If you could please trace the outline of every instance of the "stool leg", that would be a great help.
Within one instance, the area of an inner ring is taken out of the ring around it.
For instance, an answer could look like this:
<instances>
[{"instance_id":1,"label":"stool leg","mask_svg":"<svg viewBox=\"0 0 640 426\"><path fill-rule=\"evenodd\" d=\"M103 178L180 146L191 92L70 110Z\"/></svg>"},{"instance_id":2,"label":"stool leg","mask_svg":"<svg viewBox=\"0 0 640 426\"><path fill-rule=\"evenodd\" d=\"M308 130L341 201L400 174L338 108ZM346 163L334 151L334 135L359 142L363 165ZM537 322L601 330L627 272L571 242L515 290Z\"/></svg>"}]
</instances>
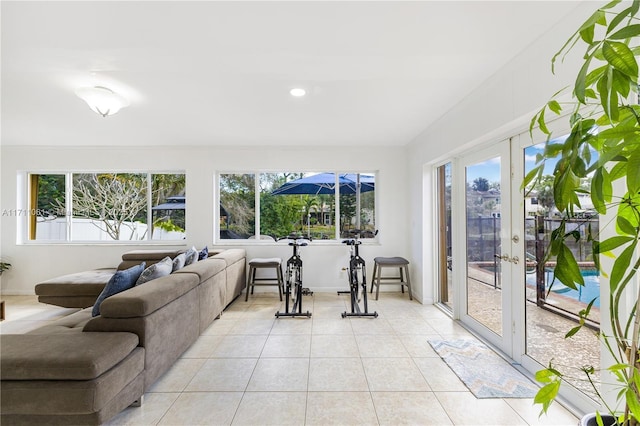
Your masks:
<instances>
[{"instance_id":1,"label":"stool leg","mask_svg":"<svg viewBox=\"0 0 640 426\"><path fill-rule=\"evenodd\" d=\"M376 286L376 295L375 299L378 300L380 287L381 277L382 273L382 269L381 265L376 265L378 266L378 270Z\"/></svg>"},{"instance_id":2,"label":"stool leg","mask_svg":"<svg viewBox=\"0 0 640 426\"><path fill-rule=\"evenodd\" d=\"M403 281L404 283L403 272L403 266L399 267L399 273L401 285L401 292L404 293L404 286Z\"/></svg>"},{"instance_id":3,"label":"stool leg","mask_svg":"<svg viewBox=\"0 0 640 426\"><path fill-rule=\"evenodd\" d=\"M404 267L406 271L406 283L408 291L409 297L410 295L410 300L413 300L412 295L411 285L409 272L408 265L405 265Z\"/></svg>"},{"instance_id":4,"label":"stool leg","mask_svg":"<svg viewBox=\"0 0 640 426\"><path fill-rule=\"evenodd\" d=\"M248 300L250 285L252 278L252 274L254 270L255 269L251 266L250 265L249 275L248 273L247 279L246 290L245 301L249 301Z\"/></svg>"},{"instance_id":5,"label":"stool leg","mask_svg":"<svg viewBox=\"0 0 640 426\"><path fill-rule=\"evenodd\" d=\"M374 263L373 273L371 281L371 288L370 293L373 293L374 285L376 279L377 263Z\"/></svg>"},{"instance_id":6,"label":"stool leg","mask_svg":"<svg viewBox=\"0 0 640 426\"><path fill-rule=\"evenodd\" d=\"M256 279L257 268L253 268L252 270L252 274L251 283L252 283L251 288L251 292L252 296L254 294Z\"/></svg>"}]
</instances>

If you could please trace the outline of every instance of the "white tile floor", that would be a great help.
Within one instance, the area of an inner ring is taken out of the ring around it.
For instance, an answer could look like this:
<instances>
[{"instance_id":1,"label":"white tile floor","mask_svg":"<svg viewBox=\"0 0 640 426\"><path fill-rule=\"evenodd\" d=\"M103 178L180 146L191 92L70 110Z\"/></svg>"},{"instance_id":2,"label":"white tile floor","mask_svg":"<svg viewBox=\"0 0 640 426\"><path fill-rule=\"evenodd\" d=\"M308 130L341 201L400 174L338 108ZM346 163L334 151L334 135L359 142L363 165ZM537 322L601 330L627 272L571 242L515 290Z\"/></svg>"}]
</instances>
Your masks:
<instances>
[{"instance_id":1,"label":"white tile floor","mask_svg":"<svg viewBox=\"0 0 640 426\"><path fill-rule=\"evenodd\" d=\"M429 337L474 338L437 308L409 301L405 293L383 293L378 301L370 301L370 308L381 315L377 318L341 318L340 313L346 310L347 296L317 292L303 300L303 308L313 313L312 318L275 318L274 313L282 307L276 294L261 293L250 297L247 303L240 297L225 312L147 393L142 406L128 408L110 421L110 425L317 425L576 425L578 419L558 404L553 405L548 415L538 418L539 408L529 399L476 399L426 342ZM0 323L0 333L25 332L68 313L68 310L36 304L34 298L8 296L7 301L7 321Z\"/></svg>"}]
</instances>

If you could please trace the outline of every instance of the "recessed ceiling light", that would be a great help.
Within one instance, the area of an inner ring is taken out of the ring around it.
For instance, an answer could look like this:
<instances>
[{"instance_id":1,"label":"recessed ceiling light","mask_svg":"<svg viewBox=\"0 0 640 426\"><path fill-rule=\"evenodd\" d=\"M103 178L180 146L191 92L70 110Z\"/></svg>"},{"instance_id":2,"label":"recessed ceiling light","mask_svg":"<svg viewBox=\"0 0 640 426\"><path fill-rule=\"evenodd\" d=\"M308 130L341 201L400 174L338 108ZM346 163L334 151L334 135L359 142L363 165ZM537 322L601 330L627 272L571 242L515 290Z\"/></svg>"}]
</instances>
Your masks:
<instances>
[{"instance_id":1,"label":"recessed ceiling light","mask_svg":"<svg viewBox=\"0 0 640 426\"><path fill-rule=\"evenodd\" d=\"M290 90L290 94L295 97L301 97L305 95L307 91L301 88L294 88Z\"/></svg>"}]
</instances>

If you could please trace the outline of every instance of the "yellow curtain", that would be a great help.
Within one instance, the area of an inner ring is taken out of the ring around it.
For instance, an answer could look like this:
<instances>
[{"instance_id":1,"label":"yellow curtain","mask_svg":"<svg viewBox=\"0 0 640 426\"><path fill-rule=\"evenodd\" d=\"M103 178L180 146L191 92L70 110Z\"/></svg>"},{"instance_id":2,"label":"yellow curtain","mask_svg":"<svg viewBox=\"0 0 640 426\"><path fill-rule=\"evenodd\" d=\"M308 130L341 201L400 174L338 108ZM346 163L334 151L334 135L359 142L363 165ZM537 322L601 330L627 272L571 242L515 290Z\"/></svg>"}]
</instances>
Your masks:
<instances>
[{"instance_id":1,"label":"yellow curtain","mask_svg":"<svg viewBox=\"0 0 640 426\"><path fill-rule=\"evenodd\" d=\"M29 240L36 240L37 209L38 203L38 193L39 175L35 174L32 174L28 176L30 177L29 188L30 191L29 196Z\"/></svg>"}]
</instances>

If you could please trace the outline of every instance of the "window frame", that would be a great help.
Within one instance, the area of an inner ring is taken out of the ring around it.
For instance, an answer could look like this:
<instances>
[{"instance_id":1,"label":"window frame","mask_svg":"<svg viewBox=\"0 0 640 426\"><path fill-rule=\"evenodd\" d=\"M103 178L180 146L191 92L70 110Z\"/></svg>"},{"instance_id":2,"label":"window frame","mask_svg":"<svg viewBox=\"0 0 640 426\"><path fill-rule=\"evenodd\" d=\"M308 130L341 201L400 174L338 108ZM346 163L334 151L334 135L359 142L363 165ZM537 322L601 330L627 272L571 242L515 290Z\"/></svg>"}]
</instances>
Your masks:
<instances>
[{"instance_id":1,"label":"window frame","mask_svg":"<svg viewBox=\"0 0 640 426\"><path fill-rule=\"evenodd\" d=\"M260 174L274 174L287 172L296 173L335 173L335 197L336 202L335 209L335 215L332 219L336 225L334 238L313 240L314 244L331 245L341 244L345 238L340 236L340 209L338 179L339 175L346 174L362 174L373 175L375 179L374 224L375 229L379 230L379 207L380 203L379 186L379 170L363 169L350 169L346 170L324 169L297 169L293 171L289 169L232 169L216 170L214 177L214 200L213 215L214 219L213 240L214 244L233 246L258 245L271 245L278 244L278 241L259 239L260 231ZM249 174L254 175L255 215L255 221L254 238L234 239L220 239L220 176L227 174ZM362 238L362 244L379 244L377 232L372 238Z\"/></svg>"},{"instance_id":2,"label":"window frame","mask_svg":"<svg viewBox=\"0 0 640 426\"><path fill-rule=\"evenodd\" d=\"M17 229L17 244L22 245L173 245L186 245L187 235L187 228L185 224L185 238L175 239L152 239L152 232L147 232L145 238L140 240L97 240L93 239L79 240L73 240L73 215L67 214L73 210L73 176L81 174L134 174L143 175L146 182L146 224L153 223L153 205L152 176L168 174L175 175L184 175L185 183L185 194L187 187L187 173L185 169L173 170L133 170L129 169L123 170L95 169L87 170L31 170L19 172L17 181L19 198L17 204L25 207L16 211L18 224ZM38 210L31 205L32 186L31 181L33 175L65 175L65 239L31 239L31 222L32 213Z\"/></svg>"}]
</instances>

